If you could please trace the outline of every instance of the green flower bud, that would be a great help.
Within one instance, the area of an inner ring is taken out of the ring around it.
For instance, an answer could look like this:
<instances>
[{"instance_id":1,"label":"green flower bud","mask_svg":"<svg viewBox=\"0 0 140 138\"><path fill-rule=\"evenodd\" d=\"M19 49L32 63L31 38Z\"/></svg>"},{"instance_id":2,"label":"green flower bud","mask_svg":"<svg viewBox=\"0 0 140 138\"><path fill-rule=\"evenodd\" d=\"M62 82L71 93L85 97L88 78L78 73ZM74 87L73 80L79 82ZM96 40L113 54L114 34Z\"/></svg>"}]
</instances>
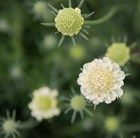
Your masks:
<instances>
[{"instance_id":1,"label":"green flower bud","mask_svg":"<svg viewBox=\"0 0 140 138\"><path fill-rule=\"evenodd\" d=\"M33 6L33 9L36 14L40 15L45 13L46 11L46 3L42 1L40 1L36 2Z\"/></svg>"},{"instance_id":2,"label":"green flower bud","mask_svg":"<svg viewBox=\"0 0 140 138\"><path fill-rule=\"evenodd\" d=\"M85 99L84 100L83 96L77 95L75 96L71 99L71 106L74 110L79 111L83 110L85 108L86 104Z\"/></svg>"},{"instance_id":3,"label":"green flower bud","mask_svg":"<svg viewBox=\"0 0 140 138\"><path fill-rule=\"evenodd\" d=\"M80 115L82 120L84 117L84 112L85 112L90 115L92 116L92 112L90 112L90 111L87 107L88 103L87 105L85 98L81 95L78 95L76 94L74 89L72 88L71 88L73 95L71 98L72 99L64 98L66 101L70 101L69 102L67 109L66 108L65 113L67 113L72 110L73 112L71 122L72 124L74 122L77 114L78 112Z\"/></svg>"},{"instance_id":4,"label":"green flower bud","mask_svg":"<svg viewBox=\"0 0 140 138\"><path fill-rule=\"evenodd\" d=\"M84 19L81 14L81 10L78 8L72 9L74 8L65 8L61 10L60 9L55 19L55 24L56 22L55 26L59 32L60 32L64 35L70 36L77 35L80 31L82 28L83 23L84 25Z\"/></svg>"},{"instance_id":5,"label":"green flower bud","mask_svg":"<svg viewBox=\"0 0 140 138\"><path fill-rule=\"evenodd\" d=\"M81 58L85 57L85 53L86 55L84 47L80 46L81 45L77 45L75 46L73 48L73 45L70 49L70 55L73 59L78 60L83 59Z\"/></svg>"},{"instance_id":6,"label":"green flower bud","mask_svg":"<svg viewBox=\"0 0 140 138\"><path fill-rule=\"evenodd\" d=\"M55 47L56 44L57 46L57 38L55 36L51 35L46 35L48 36L45 36L43 41L44 47L45 48L51 49L51 48Z\"/></svg>"},{"instance_id":7,"label":"green flower bud","mask_svg":"<svg viewBox=\"0 0 140 138\"><path fill-rule=\"evenodd\" d=\"M14 111L11 117L8 111L7 113L7 118L4 118L0 120L0 126L1 132L0 132L3 136L8 138L9 137L13 137L11 136L15 137L20 135L18 131L20 125L19 122L18 123L15 119L15 113Z\"/></svg>"},{"instance_id":8,"label":"green flower bud","mask_svg":"<svg viewBox=\"0 0 140 138\"><path fill-rule=\"evenodd\" d=\"M76 45L76 44L74 36L78 34L85 39L88 40L87 36L89 34L86 28L91 27L85 23L85 19L91 16L95 12L93 12L89 14L81 14L81 10L80 9L84 1L85 0L82 0L76 8L72 8L72 5L71 0L69 0L69 7L67 8L64 7L62 3L61 5L63 9L59 10L56 9L56 8L49 4L49 6L52 10L52 12L55 16L55 18L54 22L41 23L43 24L41 25L51 26L55 26L57 30L56 34L60 32L62 35L58 45L58 47L62 44L65 39L65 36L67 36L71 37L73 44Z\"/></svg>"},{"instance_id":9,"label":"green flower bud","mask_svg":"<svg viewBox=\"0 0 140 138\"><path fill-rule=\"evenodd\" d=\"M14 132L17 126L16 122L13 120L6 120L3 125L3 128L6 133L10 133Z\"/></svg>"},{"instance_id":10,"label":"green flower bud","mask_svg":"<svg viewBox=\"0 0 140 138\"><path fill-rule=\"evenodd\" d=\"M21 65L16 65L12 67L10 71L10 75L13 79L17 79L21 78L23 74L22 69L20 66Z\"/></svg>"},{"instance_id":11,"label":"green flower bud","mask_svg":"<svg viewBox=\"0 0 140 138\"><path fill-rule=\"evenodd\" d=\"M108 117L105 121L105 128L108 132L112 133L117 131L119 127L119 120L115 117L111 116L113 117Z\"/></svg>"},{"instance_id":12,"label":"green flower bud","mask_svg":"<svg viewBox=\"0 0 140 138\"><path fill-rule=\"evenodd\" d=\"M127 44L123 43L113 43L108 49L106 55L108 57L114 62L118 63L120 66L124 66L128 61L130 58L130 48L125 45Z\"/></svg>"}]
</instances>

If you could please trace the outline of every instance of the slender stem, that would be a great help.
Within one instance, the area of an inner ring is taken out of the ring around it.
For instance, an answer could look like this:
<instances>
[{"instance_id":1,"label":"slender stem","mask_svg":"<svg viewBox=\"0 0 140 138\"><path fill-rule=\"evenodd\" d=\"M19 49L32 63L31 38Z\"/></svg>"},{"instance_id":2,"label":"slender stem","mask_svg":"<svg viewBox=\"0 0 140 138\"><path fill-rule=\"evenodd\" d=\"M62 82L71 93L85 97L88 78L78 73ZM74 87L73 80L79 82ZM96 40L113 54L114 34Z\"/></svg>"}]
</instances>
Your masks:
<instances>
[{"instance_id":1,"label":"slender stem","mask_svg":"<svg viewBox=\"0 0 140 138\"><path fill-rule=\"evenodd\" d=\"M72 7L72 3L71 0L69 0L69 7Z\"/></svg>"},{"instance_id":2,"label":"slender stem","mask_svg":"<svg viewBox=\"0 0 140 138\"><path fill-rule=\"evenodd\" d=\"M39 122L35 120L32 119L25 122L21 123L20 124L18 127L20 129L29 129L34 127L38 125L40 122Z\"/></svg>"},{"instance_id":3,"label":"slender stem","mask_svg":"<svg viewBox=\"0 0 140 138\"><path fill-rule=\"evenodd\" d=\"M140 124L133 124L135 125L130 125L124 126L123 125L122 130L130 132L136 132L140 131Z\"/></svg>"},{"instance_id":4,"label":"slender stem","mask_svg":"<svg viewBox=\"0 0 140 138\"><path fill-rule=\"evenodd\" d=\"M87 25L97 25L105 22L111 18L116 14L119 9L119 7L117 6L115 7L113 7L106 15L99 19L92 21L85 21L84 24Z\"/></svg>"}]
</instances>

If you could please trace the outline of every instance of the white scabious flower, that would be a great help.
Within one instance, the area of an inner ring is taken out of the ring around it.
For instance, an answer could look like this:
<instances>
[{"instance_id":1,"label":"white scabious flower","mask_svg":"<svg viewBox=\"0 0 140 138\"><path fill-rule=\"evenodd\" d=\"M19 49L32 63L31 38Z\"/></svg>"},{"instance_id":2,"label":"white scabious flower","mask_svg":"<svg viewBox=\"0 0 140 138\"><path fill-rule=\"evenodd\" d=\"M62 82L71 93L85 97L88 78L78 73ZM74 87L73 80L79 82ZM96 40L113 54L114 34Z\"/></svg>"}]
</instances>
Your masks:
<instances>
[{"instance_id":1,"label":"white scabious flower","mask_svg":"<svg viewBox=\"0 0 140 138\"><path fill-rule=\"evenodd\" d=\"M32 113L31 113L33 117L34 117L39 121L43 120L44 119L48 119L54 117L52 116L56 116L60 114L60 110L57 106L58 101L57 101L56 97L58 96L58 91L56 90L51 90L50 88L46 87L42 87L36 90L34 90L33 94L33 98L31 102L30 104L29 102L29 108L31 109Z\"/></svg>"},{"instance_id":2,"label":"white scabious flower","mask_svg":"<svg viewBox=\"0 0 140 138\"><path fill-rule=\"evenodd\" d=\"M102 59L96 59L91 62L87 63L83 66L82 73L81 72L77 81L80 86L81 84L81 92L85 97L96 105L100 103L104 102L108 104L115 100L116 98L120 98L123 94L123 90L121 88L124 84L123 79L124 81L125 75L123 71L122 72L118 64L112 62L109 58L105 57Z\"/></svg>"}]
</instances>

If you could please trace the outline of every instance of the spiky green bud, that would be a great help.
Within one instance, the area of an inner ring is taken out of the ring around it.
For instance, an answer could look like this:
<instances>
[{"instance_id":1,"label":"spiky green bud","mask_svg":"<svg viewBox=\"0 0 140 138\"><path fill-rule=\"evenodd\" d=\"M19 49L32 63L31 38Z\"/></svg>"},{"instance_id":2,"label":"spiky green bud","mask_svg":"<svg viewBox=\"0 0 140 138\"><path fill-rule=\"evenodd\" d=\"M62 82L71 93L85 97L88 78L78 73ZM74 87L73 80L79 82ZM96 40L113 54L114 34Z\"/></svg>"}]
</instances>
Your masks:
<instances>
[{"instance_id":1,"label":"spiky green bud","mask_svg":"<svg viewBox=\"0 0 140 138\"><path fill-rule=\"evenodd\" d=\"M113 43L108 49L106 55L108 57L113 61L117 63L121 66L123 66L127 63L130 58L130 48L125 45L127 44L123 43Z\"/></svg>"},{"instance_id":2,"label":"spiky green bud","mask_svg":"<svg viewBox=\"0 0 140 138\"><path fill-rule=\"evenodd\" d=\"M82 96L78 95L74 96L71 100L71 106L74 110L79 111L83 110L85 108L86 104L85 100Z\"/></svg>"},{"instance_id":3,"label":"spiky green bud","mask_svg":"<svg viewBox=\"0 0 140 138\"><path fill-rule=\"evenodd\" d=\"M61 10L60 9L55 19L55 26L59 32L60 32L64 35L70 36L77 35L80 31L82 27L82 26L84 23L84 19L81 14L81 10L78 8L72 9L74 8L65 8Z\"/></svg>"}]
</instances>

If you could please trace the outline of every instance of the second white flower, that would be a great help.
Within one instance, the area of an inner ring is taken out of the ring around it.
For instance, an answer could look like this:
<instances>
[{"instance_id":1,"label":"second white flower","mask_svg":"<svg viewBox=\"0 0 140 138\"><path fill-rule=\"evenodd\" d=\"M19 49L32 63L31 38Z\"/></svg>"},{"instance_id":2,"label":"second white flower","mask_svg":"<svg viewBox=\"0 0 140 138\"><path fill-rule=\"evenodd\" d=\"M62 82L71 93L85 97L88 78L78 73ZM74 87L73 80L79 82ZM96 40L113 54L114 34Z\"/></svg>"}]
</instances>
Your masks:
<instances>
[{"instance_id":1,"label":"second white flower","mask_svg":"<svg viewBox=\"0 0 140 138\"><path fill-rule=\"evenodd\" d=\"M96 105L100 103L104 102L108 104L115 100L116 98L120 98L123 94L123 90L121 88L124 84L123 79L124 81L125 75L123 71L122 71L118 64L112 62L109 58L105 57L102 59L96 59L91 62L84 64L82 71L83 72L79 74L79 77L77 81L80 86L81 84L81 92L85 97L87 99L94 103Z\"/></svg>"}]
</instances>

